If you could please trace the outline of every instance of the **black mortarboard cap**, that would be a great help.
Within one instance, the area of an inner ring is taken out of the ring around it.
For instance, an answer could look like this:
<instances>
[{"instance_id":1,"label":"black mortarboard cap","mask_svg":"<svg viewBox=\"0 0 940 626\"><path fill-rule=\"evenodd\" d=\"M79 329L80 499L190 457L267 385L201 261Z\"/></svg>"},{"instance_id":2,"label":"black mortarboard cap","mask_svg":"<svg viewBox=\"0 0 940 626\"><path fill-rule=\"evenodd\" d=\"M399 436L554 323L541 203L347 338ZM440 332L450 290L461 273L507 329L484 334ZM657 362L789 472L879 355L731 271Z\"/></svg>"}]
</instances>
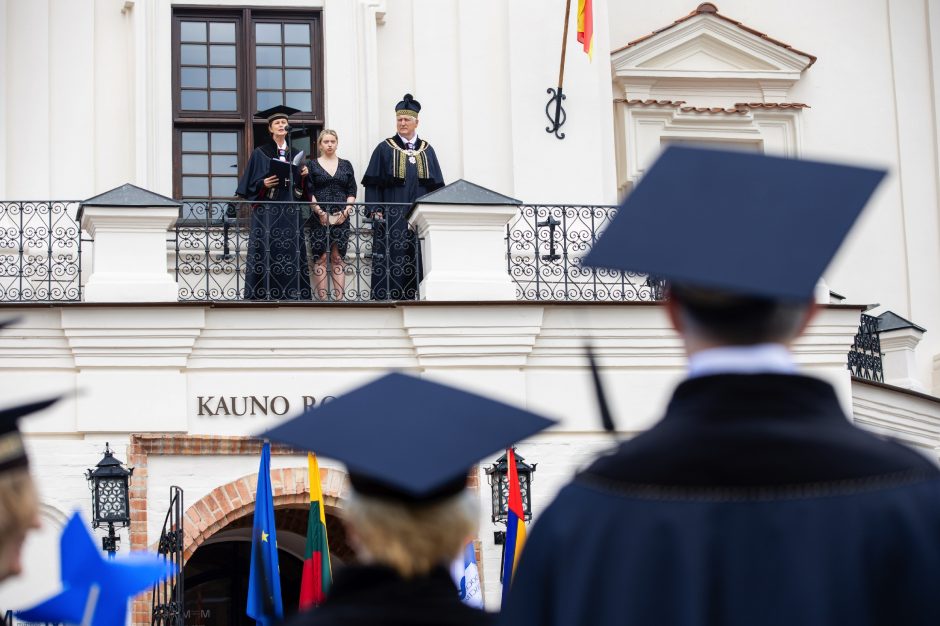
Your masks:
<instances>
[{"instance_id":1,"label":"black mortarboard cap","mask_svg":"<svg viewBox=\"0 0 940 626\"><path fill-rule=\"evenodd\" d=\"M18 426L18 420L22 417L42 410L57 402L60 398L57 397L20 405L0 410L0 472L5 472L18 467L24 467L28 465L28 460Z\"/></svg>"},{"instance_id":2,"label":"black mortarboard cap","mask_svg":"<svg viewBox=\"0 0 940 626\"><path fill-rule=\"evenodd\" d=\"M748 153L673 146L665 150L621 205L617 215L583 261L584 266L648 273L679 283L749 297L790 300L809 300L818 280L886 172L880 170Z\"/></svg>"},{"instance_id":3,"label":"black mortarboard cap","mask_svg":"<svg viewBox=\"0 0 940 626\"><path fill-rule=\"evenodd\" d=\"M311 410L266 432L261 436L341 461L347 466L353 487L361 494L411 503L428 503L460 492L466 485L467 475L471 467L485 457L554 424L552 420L507 404L448 386L399 373L391 373Z\"/></svg>"},{"instance_id":4,"label":"black mortarboard cap","mask_svg":"<svg viewBox=\"0 0 940 626\"><path fill-rule=\"evenodd\" d=\"M268 124L277 119L288 119L290 115L301 112L300 110L284 105L278 105L256 113L256 117L261 117L266 119Z\"/></svg>"},{"instance_id":5,"label":"black mortarboard cap","mask_svg":"<svg viewBox=\"0 0 940 626\"><path fill-rule=\"evenodd\" d=\"M396 115L410 115L416 118L421 109L421 104L413 98L412 94L406 93L401 101L396 104Z\"/></svg>"},{"instance_id":6,"label":"black mortarboard cap","mask_svg":"<svg viewBox=\"0 0 940 626\"><path fill-rule=\"evenodd\" d=\"M0 320L0 329L2 329L15 324L20 321L20 318L9 318Z\"/></svg>"}]
</instances>

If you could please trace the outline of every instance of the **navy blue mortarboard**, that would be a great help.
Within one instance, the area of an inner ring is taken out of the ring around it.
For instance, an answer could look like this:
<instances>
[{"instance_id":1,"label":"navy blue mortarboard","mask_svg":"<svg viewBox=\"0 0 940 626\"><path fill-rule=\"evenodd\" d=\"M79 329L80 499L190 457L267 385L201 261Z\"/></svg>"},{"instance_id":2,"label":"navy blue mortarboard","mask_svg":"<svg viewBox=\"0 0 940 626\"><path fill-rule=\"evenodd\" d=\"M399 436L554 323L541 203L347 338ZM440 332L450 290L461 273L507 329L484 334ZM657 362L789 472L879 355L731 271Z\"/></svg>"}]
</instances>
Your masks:
<instances>
[{"instance_id":1,"label":"navy blue mortarboard","mask_svg":"<svg viewBox=\"0 0 940 626\"><path fill-rule=\"evenodd\" d=\"M20 321L20 318L9 318L7 319L0 320L0 329L2 329L15 324Z\"/></svg>"},{"instance_id":2,"label":"navy blue mortarboard","mask_svg":"<svg viewBox=\"0 0 940 626\"><path fill-rule=\"evenodd\" d=\"M300 112L300 110L284 105L278 105L262 111L258 111L255 115L257 117L265 118L269 125L277 119L288 119L290 115Z\"/></svg>"},{"instance_id":3,"label":"navy blue mortarboard","mask_svg":"<svg viewBox=\"0 0 940 626\"><path fill-rule=\"evenodd\" d=\"M413 98L413 97L410 93L406 93L401 101L395 105L396 115L406 115L414 117L417 117L421 109L421 104Z\"/></svg>"},{"instance_id":4,"label":"navy blue mortarboard","mask_svg":"<svg viewBox=\"0 0 940 626\"><path fill-rule=\"evenodd\" d=\"M481 459L554 424L551 420L522 409L455 388L399 373L391 373L311 410L266 432L261 436L341 461L347 466L353 487L362 494L415 503L425 503L459 493L465 486L469 469Z\"/></svg>"},{"instance_id":5,"label":"navy blue mortarboard","mask_svg":"<svg viewBox=\"0 0 940 626\"><path fill-rule=\"evenodd\" d=\"M42 410L57 402L60 398L56 397L48 399L7 408L0 410L0 472L5 472L18 467L24 467L28 465L28 459L18 426L18 420L22 417Z\"/></svg>"},{"instance_id":6,"label":"navy blue mortarboard","mask_svg":"<svg viewBox=\"0 0 940 626\"><path fill-rule=\"evenodd\" d=\"M582 262L585 266L648 273L677 283L750 297L789 300L809 300L818 280L886 172L882 170L745 153L673 146L664 151L623 203L615 219Z\"/></svg>"}]
</instances>

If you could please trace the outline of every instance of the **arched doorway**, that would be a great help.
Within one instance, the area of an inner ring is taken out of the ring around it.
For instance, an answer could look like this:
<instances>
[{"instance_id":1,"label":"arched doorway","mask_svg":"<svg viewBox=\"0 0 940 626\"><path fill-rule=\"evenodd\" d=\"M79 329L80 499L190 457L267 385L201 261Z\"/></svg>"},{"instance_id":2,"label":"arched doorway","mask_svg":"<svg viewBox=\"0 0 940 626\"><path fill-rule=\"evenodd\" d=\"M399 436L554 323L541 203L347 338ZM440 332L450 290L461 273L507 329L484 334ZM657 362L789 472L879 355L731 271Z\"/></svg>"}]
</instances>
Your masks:
<instances>
[{"instance_id":1,"label":"arched doorway","mask_svg":"<svg viewBox=\"0 0 940 626\"><path fill-rule=\"evenodd\" d=\"M188 626L255 626L255 621L245 616L251 548L251 531L253 516L250 512L220 529L199 546L187 561L184 570L185 581L184 620ZM305 544L308 510L293 505L275 509L281 590L285 616L293 614L297 609ZM353 557L346 541L345 530L337 518L327 512L327 531L330 545L331 561L334 573Z\"/></svg>"}]
</instances>

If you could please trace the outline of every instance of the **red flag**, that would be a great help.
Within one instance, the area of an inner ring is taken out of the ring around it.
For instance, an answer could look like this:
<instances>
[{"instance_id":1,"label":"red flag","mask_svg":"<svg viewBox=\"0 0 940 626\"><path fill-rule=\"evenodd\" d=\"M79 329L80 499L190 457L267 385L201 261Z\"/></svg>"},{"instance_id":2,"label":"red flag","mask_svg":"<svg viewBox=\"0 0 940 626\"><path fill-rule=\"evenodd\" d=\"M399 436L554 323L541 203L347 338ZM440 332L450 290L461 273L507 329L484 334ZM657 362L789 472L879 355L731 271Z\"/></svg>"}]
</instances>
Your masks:
<instances>
[{"instance_id":1,"label":"red flag","mask_svg":"<svg viewBox=\"0 0 940 626\"><path fill-rule=\"evenodd\" d=\"M322 603L331 584L331 571L325 515L319 468L315 455L308 453L308 467L310 491L310 507L308 515L308 525L306 538L305 559L303 565L301 585L299 597L299 608L303 610Z\"/></svg>"}]
</instances>

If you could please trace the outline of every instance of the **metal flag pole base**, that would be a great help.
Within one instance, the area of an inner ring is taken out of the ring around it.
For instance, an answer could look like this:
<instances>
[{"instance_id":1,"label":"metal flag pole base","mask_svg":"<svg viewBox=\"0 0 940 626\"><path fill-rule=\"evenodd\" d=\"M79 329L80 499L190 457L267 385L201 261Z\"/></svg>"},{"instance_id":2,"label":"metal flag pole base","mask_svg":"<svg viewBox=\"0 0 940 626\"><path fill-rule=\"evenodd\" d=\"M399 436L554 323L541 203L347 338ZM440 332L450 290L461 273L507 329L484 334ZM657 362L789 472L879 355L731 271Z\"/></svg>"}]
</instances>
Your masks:
<instances>
[{"instance_id":1,"label":"metal flag pole base","mask_svg":"<svg viewBox=\"0 0 940 626\"><path fill-rule=\"evenodd\" d=\"M561 127L566 122L566 113L562 105L562 101L566 99L561 86L556 89L552 88L548 88L547 93L552 94L546 106L546 114L551 125L545 128L547 133L554 133L557 138L561 140L565 139L565 133L559 132ZM550 111L554 102L555 108L554 112Z\"/></svg>"}]
</instances>

